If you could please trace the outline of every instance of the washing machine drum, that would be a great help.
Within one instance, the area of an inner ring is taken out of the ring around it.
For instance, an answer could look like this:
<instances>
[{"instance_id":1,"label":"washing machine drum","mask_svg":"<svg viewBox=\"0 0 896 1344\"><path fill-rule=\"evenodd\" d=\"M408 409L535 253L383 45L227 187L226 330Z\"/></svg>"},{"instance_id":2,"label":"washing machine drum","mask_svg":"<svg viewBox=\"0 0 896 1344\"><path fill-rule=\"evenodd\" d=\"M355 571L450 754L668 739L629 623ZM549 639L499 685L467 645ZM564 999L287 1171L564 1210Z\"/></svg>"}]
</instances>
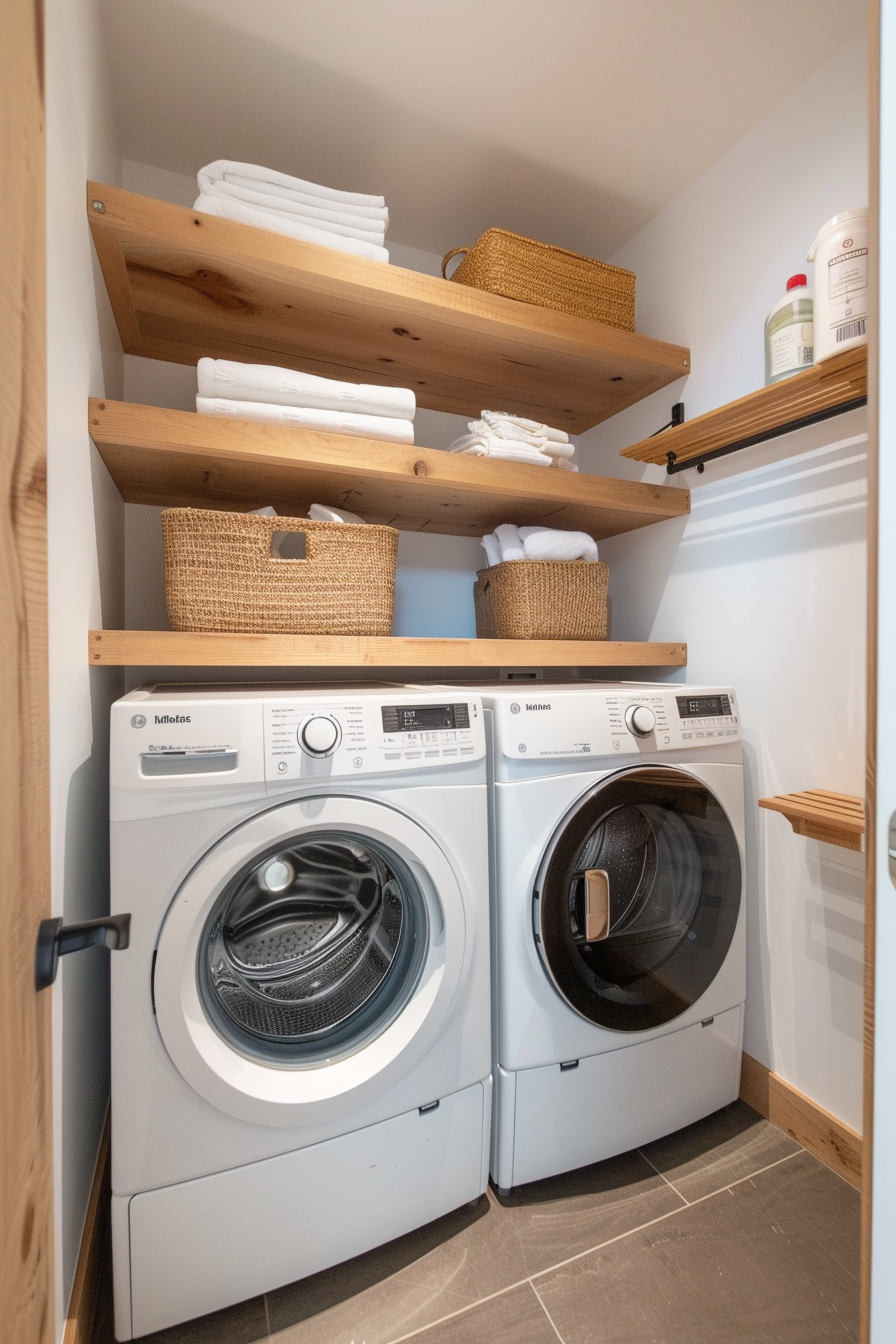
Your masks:
<instances>
[{"instance_id":1,"label":"washing machine drum","mask_svg":"<svg viewBox=\"0 0 896 1344\"><path fill-rule=\"evenodd\" d=\"M723 808L703 783L682 771L669 768L643 768L612 777L583 798L555 835L543 867L535 902L536 931L543 959L557 989L572 1007L594 1023L614 1030L641 1031L663 1024L685 1011L708 989L723 964L734 935L741 899L741 863L736 837Z\"/></svg>"},{"instance_id":2,"label":"washing machine drum","mask_svg":"<svg viewBox=\"0 0 896 1344\"><path fill-rule=\"evenodd\" d=\"M226 885L207 918L198 954L199 985L205 1009L222 1035L246 1053L261 1059L310 1062L356 1046L376 1033L400 1011L416 984L426 944L426 907L419 885L408 865L392 850L367 838L330 831L300 835L253 860Z\"/></svg>"}]
</instances>

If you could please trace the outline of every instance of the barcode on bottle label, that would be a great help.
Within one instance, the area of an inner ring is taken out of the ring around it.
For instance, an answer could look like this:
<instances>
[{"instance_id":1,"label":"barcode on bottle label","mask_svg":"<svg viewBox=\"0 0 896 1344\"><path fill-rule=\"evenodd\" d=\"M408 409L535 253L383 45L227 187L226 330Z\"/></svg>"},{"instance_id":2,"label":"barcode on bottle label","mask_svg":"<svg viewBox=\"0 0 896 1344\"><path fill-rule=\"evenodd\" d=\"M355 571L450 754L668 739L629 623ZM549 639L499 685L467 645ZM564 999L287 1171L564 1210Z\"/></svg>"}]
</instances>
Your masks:
<instances>
[{"instance_id":1,"label":"barcode on bottle label","mask_svg":"<svg viewBox=\"0 0 896 1344\"><path fill-rule=\"evenodd\" d=\"M837 343L857 337L862 336L866 334L866 322L864 318L857 321L840 326L836 328L835 337Z\"/></svg>"},{"instance_id":2,"label":"barcode on bottle label","mask_svg":"<svg viewBox=\"0 0 896 1344\"><path fill-rule=\"evenodd\" d=\"M814 357L814 347L805 345L798 348L798 361L800 365L812 365Z\"/></svg>"}]
</instances>

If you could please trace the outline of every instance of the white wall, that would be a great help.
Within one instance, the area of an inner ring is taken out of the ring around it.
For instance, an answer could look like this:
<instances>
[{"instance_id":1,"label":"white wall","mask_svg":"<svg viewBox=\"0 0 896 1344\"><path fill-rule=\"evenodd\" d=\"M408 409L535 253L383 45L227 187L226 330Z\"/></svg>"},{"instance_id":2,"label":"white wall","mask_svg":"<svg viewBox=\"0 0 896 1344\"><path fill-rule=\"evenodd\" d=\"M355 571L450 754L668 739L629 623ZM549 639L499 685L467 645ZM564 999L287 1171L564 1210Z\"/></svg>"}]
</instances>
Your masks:
<instances>
[{"instance_id":1,"label":"white wall","mask_svg":"<svg viewBox=\"0 0 896 1344\"><path fill-rule=\"evenodd\" d=\"M117 183L120 171L111 109L105 96L109 87L92 0L48 0L46 18L48 201L48 476L52 909L68 922L100 916L108 910L107 813L107 709L123 681L117 669L89 669L85 635L90 626L119 623L123 616L123 505L87 433L87 395L121 395L123 359L102 282L98 279L84 207L86 178ZM56 1336L61 1338L108 1093L108 953L93 949L62 960L53 998L56 1277Z\"/></svg>"},{"instance_id":2,"label":"white wall","mask_svg":"<svg viewBox=\"0 0 896 1344\"><path fill-rule=\"evenodd\" d=\"M691 517L604 542L601 552L610 565L614 637L689 641L689 682L732 682L739 691L745 734L748 841L748 992L745 1049L851 1126L861 1129L862 856L795 836L784 818L756 808L756 797L814 787L863 794L865 605L865 411L856 412L758 447L670 479L693 489ZM763 385L763 320L792 273L810 269L804 259L818 228L837 211L868 202L865 44L855 40L611 259L637 272L639 331L692 347L692 375L579 439L583 465L593 471L664 481L664 469L630 463L617 452L668 422L671 403L682 397L689 418Z\"/></svg>"}]
</instances>

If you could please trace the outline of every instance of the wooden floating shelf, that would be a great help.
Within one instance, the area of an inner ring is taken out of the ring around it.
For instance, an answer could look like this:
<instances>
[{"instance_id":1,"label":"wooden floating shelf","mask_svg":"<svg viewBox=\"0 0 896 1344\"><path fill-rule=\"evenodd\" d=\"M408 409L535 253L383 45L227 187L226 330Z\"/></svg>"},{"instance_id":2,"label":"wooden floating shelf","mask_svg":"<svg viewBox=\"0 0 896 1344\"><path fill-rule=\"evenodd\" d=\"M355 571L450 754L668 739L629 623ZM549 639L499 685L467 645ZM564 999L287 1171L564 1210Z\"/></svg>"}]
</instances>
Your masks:
<instances>
[{"instance_id":1,"label":"wooden floating shelf","mask_svg":"<svg viewBox=\"0 0 896 1344\"><path fill-rule=\"evenodd\" d=\"M790 822L795 833L858 851L862 851L865 826L863 800L858 797L822 790L810 790L801 792L758 799L759 806L782 813Z\"/></svg>"},{"instance_id":2,"label":"wooden floating shelf","mask_svg":"<svg viewBox=\"0 0 896 1344\"><path fill-rule=\"evenodd\" d=\"M87 213L125 353L194 365L202 355L278 365L325 376L414 389L420 407L478 417L482 407L514 411L578 434L690 372L690 354L687 349L426 275L313 245L100 184L88 183Z\"/></svg>"},{"instance_id":3,"label":"wooden floating shelf","mask_svg":"<svg viewBox=\"0 0 896 1344\"><path fill-rule=\"evenodd\" d=\"M408 530L459 535L481 535L507 520L584 531L599 539L688 513L689 490L581 474L276 425L226 419L92 398L89 404L89 430L124 500L134 503L248 510L270 503L281 513L304 517L311 502L342 505L372 521Z\"/></svg>"},{"instance_id":4,"label":"wooden floating shelf","mask_svg":"<svg viewBox=\"0 0 896 1344\"><path fill-rule=\"evenodd\" d=\"M348 667L433 668L564 667L627 667L686 666L686 644L609 641L539 641L261 634L233 634L116 630L89 632L89 662L94 665L168 667Z\"/></svg>"},{"instance_id":5,"label":"wooden floating shelf","mask_svg":"<svg viewBox=\"0 0 896 1344\"><path fill-rule=\"evenodd\" d=\"M669 452L675 455L674 469L681 469L698 459L722 455L820 420L861 403L867 396L867 347L857 347L793 376L622 450L621 455L639 462L667 465Z\"/></svg>"}]
</instances>

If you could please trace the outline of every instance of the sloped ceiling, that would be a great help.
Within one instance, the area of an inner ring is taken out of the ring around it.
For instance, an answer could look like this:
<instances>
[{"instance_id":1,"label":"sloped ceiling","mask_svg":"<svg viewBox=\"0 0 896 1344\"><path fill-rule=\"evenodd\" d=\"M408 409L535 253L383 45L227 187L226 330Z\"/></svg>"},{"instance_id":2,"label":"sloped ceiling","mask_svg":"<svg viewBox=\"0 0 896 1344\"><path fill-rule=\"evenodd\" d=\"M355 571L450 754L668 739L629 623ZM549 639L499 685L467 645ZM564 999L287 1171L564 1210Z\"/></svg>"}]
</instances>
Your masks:
<instances>
[{"instance_id":1,"label":"sloped ceiling","mask_svg":"<svg viewBox=\"0 0 896 1344\"><path fill-rule=\"evenodd\" d=\"M101 0L120 121L120 145L123 156L187 175L217 157L251 161L344 189L382 193L391 209L389 239L437 253L471 241L496 224L597 256L609 256L861 30L866 13L862 0L476 0Z\"/></svg>"}]
</instances>

